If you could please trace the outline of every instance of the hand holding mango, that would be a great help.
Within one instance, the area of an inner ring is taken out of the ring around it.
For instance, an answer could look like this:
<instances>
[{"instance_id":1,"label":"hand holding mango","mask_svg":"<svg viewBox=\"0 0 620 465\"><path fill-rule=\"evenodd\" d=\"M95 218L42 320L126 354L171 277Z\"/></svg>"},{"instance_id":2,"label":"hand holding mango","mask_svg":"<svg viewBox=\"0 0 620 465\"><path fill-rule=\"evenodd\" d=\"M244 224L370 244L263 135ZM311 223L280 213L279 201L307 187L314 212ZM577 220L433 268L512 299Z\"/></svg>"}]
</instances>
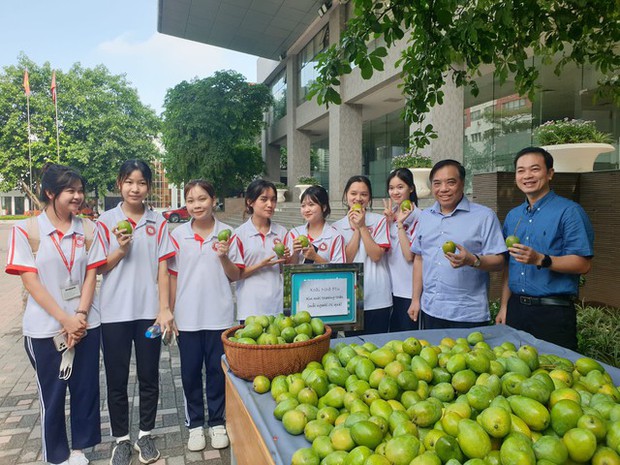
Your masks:
<instances>
[{"instance_id":1,"label":"hand holding mango","mask_svg":"<svg viewBox=\"0 0 620 465\"><path fill-rule=\"evenodd\" d=\"M300 235L297 239L302 247L302 248L306 248L308 247L310 243L308 237L305 235Z\"/></svg>"},{"instance_id":2,"label":"hand holding mango","mask_svg":"<svg viewBox=\"0 0 620 465\"><path fill-rule=\"evenodd\" d=\"M362 212L363 208L361 204L357 203L356 203L352 205L350 209L353 211L360 212Z\"/></svg>"},{"instance_id":3,"label":"hand holding mango","mask_svg":"<svg viewBox=\"0 0 620 465\"><path fill-rule=\"evenodd\" d=\"M456 244L452 241L447 241L442 245L442 249L445 254L450 253L455 253L456 251Z\"/></svg>"},{"instance_id":4,"label":"hand holding mango","mask_svg":"<svg viewBox=\"0 0 620 465\"><path fill-rule=\"evenodd\" d=\"M225 229L221 231L218 234L217 238L219 242L227 242L229 241L232 234L231 230L229 229Z\"/></svg>"},{"instance_id":5,"label":"hand holding mango","mask_svg":"<svg viewBox=\"0 0 620 465\"><path fill-rule=\"evenodd\" d=\"M520 239L517 236L511 235L507 237L506 236L505 242L507 247L509 248L514 246L514 244L516 244L520 243Z\"/></svg>"},{"instance_id":6,"label":"hand holding mango","mask_svg":"<svg viewBox=\"0 0 620 465\"><path fill-rule=\"evenodd\" d=\"M121 232L128 235L131 235L133 231L133 228L131 224L128 220L122 220L117 223L117 230Z\"/></svg>"},{"instance_id":7,"label":"hand holding mango","mask_svg":"<svg viewBox=\"0 0 620 465\"><path fill-rule=\"evenodd\" d=\"M400 209L402 212L409 211L412 209L412 204L410 200L406 199L400 205Z\"/></svg>"},{"instance_id":8,"label":"hand holding mango","mask_svg":"<svg viewBox=\"0 0 620 465\"><path fill-rule=\"evenodd\" d=\"M274 245L273 250L279 258L283 258L285 253L285 245L281 242Z\"/></svg>"}]
</instances>

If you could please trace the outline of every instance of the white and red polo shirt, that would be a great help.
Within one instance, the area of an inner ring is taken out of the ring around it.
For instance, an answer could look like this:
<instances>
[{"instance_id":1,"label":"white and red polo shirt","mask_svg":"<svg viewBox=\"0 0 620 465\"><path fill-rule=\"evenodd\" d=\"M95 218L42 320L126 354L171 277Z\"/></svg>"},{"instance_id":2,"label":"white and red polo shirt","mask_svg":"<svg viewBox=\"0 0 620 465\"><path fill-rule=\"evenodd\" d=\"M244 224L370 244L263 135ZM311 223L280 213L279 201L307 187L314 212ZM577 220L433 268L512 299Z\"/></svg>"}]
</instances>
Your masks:
<instances>
[{"instance_id":1,"label":"white and red polo shirt","mask_svg":"<svg viewBox=\"0 0 620 465\"><path fill-rule=\"evenodd\" d=\"M330 263L346 263L344 247L344 239L338 230L326 222L319 237L315 238L309 235L307 223L289 230L285 238L285 244L293 251L293 243L295 239L301 235L306 235L311 243L315 248L318 255ZM303 258L300 262L303 262Z\"/></svg>"}]
</instances>

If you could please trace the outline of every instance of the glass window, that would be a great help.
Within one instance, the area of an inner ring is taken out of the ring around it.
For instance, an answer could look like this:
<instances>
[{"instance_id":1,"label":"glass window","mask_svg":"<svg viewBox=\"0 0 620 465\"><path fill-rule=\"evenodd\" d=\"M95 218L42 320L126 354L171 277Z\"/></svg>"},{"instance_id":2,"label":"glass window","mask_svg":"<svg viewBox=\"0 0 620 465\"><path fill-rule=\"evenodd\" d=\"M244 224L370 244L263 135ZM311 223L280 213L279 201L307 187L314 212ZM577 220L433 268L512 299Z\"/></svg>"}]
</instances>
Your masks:
<instances>
[{"instance_id":1,"label":"glass window","mask_svg":"<svg viewBox=\"0 0 620 465\"><path fill-rule=\"evenodd\" d=\"M272 117L272 121L276 121L287 115L286 102L287 85L286 76L286 69L283 69L271 86L271 91L273 98Z\"/></svg>"},{"instance_id":2,"label":"glass window","mask_svg":"<svg viewBox=\"0 0 620 465\"><path fill-rule=\"evenodd\" d=\"M316 68L317 64L316 57L319 53L325 50L329 45L329 29L327 25L306 45L298 55L299 75L299 82L298 103L300 104L304 102L310 86L314 81L318 75Z\"/></svg>"},{"instance_id":3,"label":"glass window","mask_svg":"<svg viewBox=\"0 0 620 465\"><path fill-rule=\"evenodd\" d=\"M401 118L401 109L373 120L364 122L362 128L363 173L370 178L373 188L373 196L379 198L387 196L386 185L386 179L392 169L391 162L393 157L408 152L409 131L408 126Z\"/></svg>"},{"instance_id":4,"label":"glass window","mask_svg":"<svg viewBox=\"0 0 620 465\"><path fill-rule=\"evenodd\" d=\"M311 175L316 178L323 187L327 190L329 190L329 138L326 138L319 141L312 143L310 153Z\"/></svg>"}]
</instances>

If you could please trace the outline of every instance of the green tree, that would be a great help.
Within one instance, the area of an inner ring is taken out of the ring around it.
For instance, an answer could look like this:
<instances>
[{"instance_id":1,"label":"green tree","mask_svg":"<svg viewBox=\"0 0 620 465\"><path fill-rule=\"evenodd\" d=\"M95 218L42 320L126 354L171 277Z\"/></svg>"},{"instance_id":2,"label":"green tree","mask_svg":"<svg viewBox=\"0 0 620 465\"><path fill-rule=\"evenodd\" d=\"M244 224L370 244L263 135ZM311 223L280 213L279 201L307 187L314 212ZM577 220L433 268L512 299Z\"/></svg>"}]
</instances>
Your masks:
<instances>
[{"instance_id":1,"label":"green tree","mask_svg":"<svg viewBox=\"0 0 620 465\"><path fill-rule=\"evenodd\" d=\"M559 75L567 63L589 64L603 73L604 79L600 83L600 92L620 103L620 55L617 50L620 39L620 8L617 0L480 0L393 0L389 1L353 0L354 13L338 43L328 48L318 59L319 76L311 89L310 96L316 95L318 102L340 104L341 100L337 89L342 75L351 73L353 64L359 67L363 79L369 79L375 70L382 71L387 50L398 41L407 41L397 66L402 68L403 90L406 100L403 119L411 124L421 124L432 106L443 101L443 86L451 76L457 86L467 86L475 96L478 92L476 81L482 66L492 65L501 84L513 75L516 89L521 95L533 96L538 72L531 55L538 57L543 64L556 63L555 72ZM437 137L430 124L413 133L414 146L420 148L429 143L429 137ZM375 39L382 39L386 46L368 47L368 43Z\"/></svg>"},{"instance_id":2,"label":"green tree","mask_svg":"<svg viewBox=\"0 0 620 465\"><path fill-rule=\"evenodd\" d=\"M248 83L241 74L233 71L218 71L211 77L182 82L167 92L164 104L163 137L166 153L164 161L169 179L180 184L195 178L204 178L213 182L219 194L225 195L243 190L243 186L265 169L256 140L263 126L263 114L273 101L267 86Z\"/></svg>"},{"instance_id":3,"label":"green tree","mask_svg":"<svg viewBox=\"0 0 620 465\"><path fill-rule=\"evenodd\" d=\"M127 81L124 75L113 75L102 65L86 69L76 62L68 72L56 70L59 129L60 162L79 169L94 192L103 192L113 188L118 167L122 161L132 158L153 159L158 154L154 141L158 134L160 122L154 111L140 102L137 92ZM0 189L7 190L20 186L21 182L29 183L29 170L26 101L23 85L24 70L28 69L31 92L30 101L33 179L36 183L40 169L48 161L57 162L55 112L50 90L52 71L49 63L38 65L24 55L19 55L17 65L6 66L0 74Z\"/></svg>"}]
</instances>

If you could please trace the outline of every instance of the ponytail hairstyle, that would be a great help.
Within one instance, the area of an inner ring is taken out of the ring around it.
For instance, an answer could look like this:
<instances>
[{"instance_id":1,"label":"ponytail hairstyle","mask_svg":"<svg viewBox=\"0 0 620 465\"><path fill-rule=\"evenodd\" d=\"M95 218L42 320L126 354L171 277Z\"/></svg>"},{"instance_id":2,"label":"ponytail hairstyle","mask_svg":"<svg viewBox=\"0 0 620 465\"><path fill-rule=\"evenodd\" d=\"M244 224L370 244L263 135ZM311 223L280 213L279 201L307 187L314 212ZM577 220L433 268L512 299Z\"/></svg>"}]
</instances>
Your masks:
<instances>
[{"instance_id":1,"label":"ponytail hairstyle","mask_svg":"<svg viewBox=\"0 0 620 465\"><path fill-rule=\"evenodd\" d=\"M277 195L277 191L274 183L270 181L262 179L256 179L249 184L246 190L245 195L245 209L244 216L249 213L249 215L253 214L253 208L249 205L256 201L261 195L265 190L271 189L275 197Z\"/></svg>"},{"instance_id":2,"label":"ponytail hairstyle","mask_svg":"<svg viewBox=\"0 0 620 465\"><path fill-rule=\"evenodd\" d=\"M372 199L373 199L371 182L370 182L369 178L363 175L355 175L350 177L345 186L342 198L343 205L348 208L348 204L347 203L346 198L348 191L353 183L359 182L363 183L367 186L369 193L370 200L369 201L369 207L372 208Z\"/></svg>"},{"instance_id":3,"label":"ponytail hairstyle","mask_svg":"<svg viewBox=\"0 0 620 465\"><path fill-rule=\"evenodd\" d=\"M329 203L329 197L327 192L325 188L321 186L315 185L307 188L303 193L300 199L301 204L305 198L309 198L313 202L321 206L322 213L324 219L328 217L331 212L331 209Z\"/></svg>"},{"instance_id":4,"label":"ponytail hairstyle","mask_svg":"<svg viewBox=\"0 0 620 465\"><path fill-rule=\"evenodd\" d=\"M141 160L136 159L132 159L124 162L119 169L117 180L117 185L120 187L125 180L135 171L140 171L145 180L147 184L148 190L150 191L152 184L152 172L148 164Z\"/></svg>"}]
</instances>

